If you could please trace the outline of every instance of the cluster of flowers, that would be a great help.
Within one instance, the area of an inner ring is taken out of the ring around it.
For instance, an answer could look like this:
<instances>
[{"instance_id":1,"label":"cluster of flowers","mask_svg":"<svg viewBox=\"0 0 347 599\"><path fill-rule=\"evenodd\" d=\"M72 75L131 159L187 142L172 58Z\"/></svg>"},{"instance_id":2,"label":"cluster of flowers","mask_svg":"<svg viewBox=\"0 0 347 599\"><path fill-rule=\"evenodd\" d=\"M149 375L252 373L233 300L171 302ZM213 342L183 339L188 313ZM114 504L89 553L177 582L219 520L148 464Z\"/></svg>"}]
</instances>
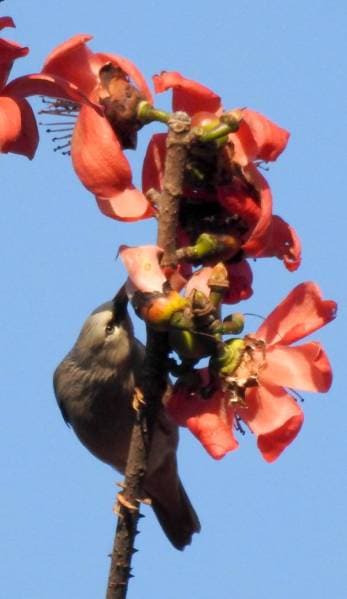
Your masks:
<instances>
[{"instance_id":1,"label":"cluster of flowers","mask_svg":"<svg viewBox=\"0 0 347 599\"><path fill-rule=\"evenodd\" d=\"M243 316L238 314L220 320L221 304L236 304L252 295L252 272L247 258L278 257L291 272L299 267L301 258L300 242L292 227L272 211L272 198L269 184L259 170L260 163L276 160L287 144L290 133L251 109L237 109L232 114L238 126L223 135L194 141L189 148L176 234L178 267L170 270L160 267L161 248L155 246L121 247L120 254L129 273L129 291L139 315L152 326L168 332L171 346L182 361L175 371L178 377L166 408L178 424L189 428L213 457L218 459L238 446L233 432L244 422L256 436L259 449L267 461L274 461L297 434L303 422L303 414L290 389L325 392L330 388L332 376L330 364L320 344L312 341L298 346L293 344L332 320L336 312L336 302L323 299L316 284L309 282L297 286L265 320L256 333L223 341L222 335L239 334L243 327ZM150 192L163 190L167 134L155 134L150 141L144 161L142 191L133 186L131 169L123 149L135 147L137 131L147 120L140 117L139 106L153 106L152 93L138 68L127 59L110 53L94 53L86 46L91 36L77 35L53 50L47 58L41 71L7 82L14 60L28 54L28 49L8 40L0 39L0 151L19 153L33 159L39 139L35 116L25 97L42 94L53 99L48 111L59 116L62 107L73 107L77 113L71 140L72 164L83 185L92 192L102 213L119 221L135 221L157 216L157 207ZM155 93L171 90L173 111L184 111L191 119L191 128L208 133L223 128L223 109L220 97L208 88L175 72L164 72L153 77ZM15 26L11 18L0 18L0 28ZM202 357L210 357L206 368L195 368Z\"/></svg>"}]
</instances>

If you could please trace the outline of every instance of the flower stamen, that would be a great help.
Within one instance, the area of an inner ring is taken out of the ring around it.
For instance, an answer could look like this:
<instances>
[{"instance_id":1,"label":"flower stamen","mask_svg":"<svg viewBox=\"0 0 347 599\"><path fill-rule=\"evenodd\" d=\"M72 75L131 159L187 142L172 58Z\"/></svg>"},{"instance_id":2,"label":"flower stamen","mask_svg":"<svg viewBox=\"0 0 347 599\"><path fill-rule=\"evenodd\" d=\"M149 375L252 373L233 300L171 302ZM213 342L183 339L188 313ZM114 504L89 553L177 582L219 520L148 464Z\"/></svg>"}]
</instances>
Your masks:
<instances>
[{"instance_id":1,"label":"flower stamen","mask_svg":"<svg viewBox=\"0 0 347 599\"><path fill-rule=\"evenodd\" d=\"M66 135L56 136L51 139L53 143L64 139L69 140L64 144L54 147L53 151L56 152L61 151L62 155L71 155L71 150L65 148L70 148L72 135L76 120L79 112L80 106L79 104L68 100L57 99L52 101L52 99L42 98L42 102L47 105L47 108L39 111L39 114L48 114L54 117L67 117L71 119L70 121L59 122L59 120L46 123L40 122L41 127L42 126L54 127L52 128L47 128L46 133L52 134L70 132Z\"/></svg>"}]
</instances>

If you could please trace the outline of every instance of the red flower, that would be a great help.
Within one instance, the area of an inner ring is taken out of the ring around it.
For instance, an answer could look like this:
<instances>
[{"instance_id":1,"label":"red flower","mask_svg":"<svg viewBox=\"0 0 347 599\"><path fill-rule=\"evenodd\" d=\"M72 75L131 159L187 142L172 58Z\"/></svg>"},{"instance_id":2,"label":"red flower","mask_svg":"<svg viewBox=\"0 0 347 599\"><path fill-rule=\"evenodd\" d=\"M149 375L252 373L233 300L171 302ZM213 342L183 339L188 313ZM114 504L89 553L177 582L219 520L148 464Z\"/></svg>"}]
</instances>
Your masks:
<instances>
[{"instance_id":1,"label":"red flower","mask_svg":"<svg viewBox=\"0 0 347 599\"><path fill-rule=\"evenodd\" d=\"M82 183L95 195L100 210L106 215L119 220L131 221L149 217L154 213L145 196L132 185L132 175L129 163L123 152L121 143L104 114L104 109L100 101L103 92L100 86L99 72L102 67L109 64L119 68L126 79L130 78L144 98L151 102L151 95L143 76L134 64L121 56L107 53L93 53L86 44L92 37L88 35L76 35L53 50L47 58L40 74L27 75L16 80L5 89L18 96L38 94L71 101L81 106L72 138L71 153L74 168Z\"/></svg>"},{"instance_id":2,"label":"red flower","mask_svg":"<svg viewBox=\"0 0 347 599\"><path fill-rule=\"evenodd\" d=\"M242 173L242 178L234 177L229 185L217 185L217 200L228 214L235 214L235 199L238 206L238 215L246 227L242 235L243 247L246 257L276 256L284 260L286 267L293 271L300 265L300 244L295 232L283 219L279 227L277 217L272 217L272 197L268 183L256 168L254 161L264 160L268 161L275 160L285 148L290 134L262 115L249 109L245 109L241 112L243 117L238 132L229 135L227 151ZM195 120L200 116L204 120L209 111L211 118L222 113L222 106L220 97L206 87L175 72L164 72L153 77L156 92L160 93L168 89L173 89L173 110L186 110ZM152 187L160 190L164 170L166 134L153 135L146 154L143 172L143 188L145 192ZM196 190L189 190L192 198L200 199L204 196ZM216 193L212 194L215 199Z\"/></svg>"},{"instance_id":3,"label":"red flower","mask_svg":"<svg viewBox=\"0 0 347 599\"><path fill-rule=\"evenodd\" d=\"M222 380L220 388L214 392L211 399L203 399L198 388L192 391L179 384L168 404L168 412L182 426L187 426L212 456L218 459L237 446L231 427L236 418L242 419L256 436L258 447L266 461L273 462L297 435L303 423L303 412L293 397L285 388L295 388L305 391L327 392L331 385L332 371L327 357L319 342L310 342L297 346L290 345L305 337L334 319L336 312L336 302L329 300L323 300L318 285L308 282L299 285L284 299L266 319L256 333L245 338L246 348L241 362L236 370ZM244 398L240 402L231 391L232 387L244 390ZM252 377L254 386L246 386ZM207 377L207 368L202 376Z\"/></svg>"},{"instance_id":4,"label":"red flower","mask_svg":"<svg viewBox=\"0 0 347 599\"><path fill-rule=\"evenodd\" d=\"M15 59L28 55L29 49L18 44L4 39L0 39L0 146L0 151L4 153L10 152L22 154L32 159L35 153L38 142L38 132L35 118L32 110L26 99L18 98L4 90L5 86ZM13 20L9 17L2 17L0 20L0 29L7 27L15 27Z\"/></svg>"}]
</instances>

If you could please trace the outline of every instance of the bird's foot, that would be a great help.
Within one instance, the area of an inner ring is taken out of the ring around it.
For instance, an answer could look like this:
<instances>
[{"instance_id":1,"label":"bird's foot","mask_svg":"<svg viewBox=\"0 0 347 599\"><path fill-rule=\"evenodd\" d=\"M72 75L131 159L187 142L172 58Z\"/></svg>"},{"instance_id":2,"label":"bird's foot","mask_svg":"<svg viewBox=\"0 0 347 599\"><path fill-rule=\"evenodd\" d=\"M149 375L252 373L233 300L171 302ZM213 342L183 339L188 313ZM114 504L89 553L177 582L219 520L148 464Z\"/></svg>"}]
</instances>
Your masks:
<instances>
[{"instance_id":1,"label":"bird's foot","mask_svg":"<svg viewBox=\"0 0 347 599\"><path fill-rule=\"evenodd\" d=\"M113 508L113 513L118 516L119 516L121 508L121 507L125 507L127 509L131 511L135 511L138 510L138 505L135 505L129 501L124 497L123 493L118 493L117 496L115 504Z\"/></svg>"},{"instance_id":2,"label":"bird's foot","mask_svg":"<svg viewBox=\"0 0 347 599\"><path fill-rule=\"evenodd\" d=\"M132 400L132 405L133 409L137 412L139 412L142 406L145 405L144 395L143 394L139 387L135 387Z\"/></svg>"}]
</instances>

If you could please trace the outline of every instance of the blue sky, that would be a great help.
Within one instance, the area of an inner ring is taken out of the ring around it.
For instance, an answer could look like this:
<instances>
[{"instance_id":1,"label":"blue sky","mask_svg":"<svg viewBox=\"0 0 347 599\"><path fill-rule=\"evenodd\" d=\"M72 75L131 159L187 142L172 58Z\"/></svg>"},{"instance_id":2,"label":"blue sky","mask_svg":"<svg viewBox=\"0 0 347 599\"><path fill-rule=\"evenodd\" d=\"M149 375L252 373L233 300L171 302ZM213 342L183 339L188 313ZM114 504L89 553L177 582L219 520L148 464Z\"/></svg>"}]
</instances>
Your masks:
<instances>
[{"instance_id":1,"label":"blue sky","mask_svg":"<svg viewBox=\"0 0 347 599\"><path fill-rule=\"evenodd\" d=\"M12 76L38 71L49 50L75 33L93 33L92 49L119 53L135 61L147 77L161 70L178 70L219 92L227 108L246 105L262 112L292 132L288 148L266 175L274 189L275 211L295 226L303 242L303 262L300 270L290 275L276 259L255 263L254 295L243 307L244 311L266 315L299 281L316 280L327 297L339 301L339 319L314 336L324 343L334 368L335 381L327 396L304 394L305 425L298 438L274 465L266 464L257 452L253 436L242 437L239 450L215 463L186 431L182 431L179 455L181 476L202 521L202 532L182 554L171 548L150 511L141 523L129 599L195 597L202 599L256 599L306 597L343 599L347 595L346 566L346 415L344 358L346 331L346 270L343 264L346 247L346 28L347 6L345 2L254 2L200 1L197 5L180 0L167 4L155 1L118 3L113 1L41 3L16 0L1 2L1 15L12 15L18 27L4 35L32 48L29 57L18 60ZM65 425L56 406L52 389L52 371L73 343L84 319L93 308L112 296L125 276L116 257L118 245L154 242L155 230L151 223L124 225L101 216L91 195L78 182L68 158L55 154L43 127L41 144L33 163L19 156L1 155L2 210L1 215L1 377L2 412L0 439L1 502L0 597L24 599L103 598L115 524L111 509L120 476L88 454ZM151 129L140 134L139 152L130 154L135 179L139 184L141 162ZM255 329L260 322L250 320L249 327ZM164 96L157 105L169 106ZM136 325L140 337L144 328Z\"/></svg>"}]
</instances>

